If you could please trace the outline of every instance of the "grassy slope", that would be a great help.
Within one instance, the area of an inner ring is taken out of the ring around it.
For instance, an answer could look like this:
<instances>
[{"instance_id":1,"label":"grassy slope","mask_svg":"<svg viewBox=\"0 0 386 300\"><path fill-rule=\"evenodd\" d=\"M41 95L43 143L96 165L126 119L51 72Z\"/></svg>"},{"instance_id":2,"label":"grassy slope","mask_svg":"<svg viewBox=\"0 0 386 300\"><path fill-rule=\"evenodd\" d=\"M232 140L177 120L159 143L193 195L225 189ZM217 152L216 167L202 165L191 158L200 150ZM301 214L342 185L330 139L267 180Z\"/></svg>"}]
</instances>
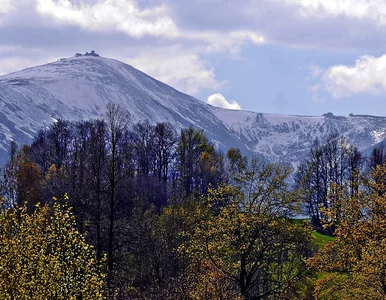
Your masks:
<instances>
[{"instance_id":1,"label":"grassy slope","mask_svg":"<svg viewBox=\"0 0 386 300\"><path fill-rule=\"evenodd\" d=\"M315 240L315 244L317 245L318 249L322 248L323 246L329 242L334 240L334 237L320 233L316 231L313 232L313 233ZM309 222L309 220L307 219L292 219L291 222L298 224L300 224L304 222Z\"/></svg>"},{"instance_id":2,"label":"grassy slope","mask_svg":"<svg viewBox=\"0 0 386 300\"><path fill-rule=\"evenodd\" d=\"M313 232L314 238L314 242L316 245L318 249L320 249L326 245L329 242L334 240L334 237L327 235L321 233L314 230ZM317 275L317 279L321 279L328 275L330 273L326 272L318 272ZM292 220L293 222L300 223L309 220L303 219L301 220Z\"/></svg>"},{"instance_id":3,"label":"grassy slope","mask_svg":"<svg viewBox=\"0 0 386 300\"><path fill-rule=\"evenodd\" d=\"M321 233L314 231L315 243L317 245L318 249L322 248L323 246L329 242L334 240L334 237L327 235L325 235Z\"/></svg>"}]
</instances>

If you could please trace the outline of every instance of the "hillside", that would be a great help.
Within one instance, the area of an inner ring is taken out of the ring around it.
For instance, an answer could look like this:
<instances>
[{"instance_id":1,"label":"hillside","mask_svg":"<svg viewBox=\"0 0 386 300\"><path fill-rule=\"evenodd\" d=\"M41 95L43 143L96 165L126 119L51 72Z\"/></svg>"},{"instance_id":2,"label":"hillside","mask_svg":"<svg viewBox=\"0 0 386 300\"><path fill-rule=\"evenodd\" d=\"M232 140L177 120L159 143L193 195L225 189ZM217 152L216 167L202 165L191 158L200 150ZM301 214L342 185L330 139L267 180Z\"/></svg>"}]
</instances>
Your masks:
<instances>
[{"instance_id":1,"label":"hillside","mask_svg":"<svg viewBox=\"0 0 386 300\"><path fill-rule=\"evenodd\" d=\"M230 110L213 107L195 98L180 92L169 86L122 62L102 57L82 56L62 59L55 62L0 76L0 162L5 162L10 142L13 138L20 144L29 142L40 127L50 124L59 118L74 120L103 117L106 104L110 101L116 102L129 111L136 122L148 119L153 123L163 121L171 122L177 130L192 125L204 129L209 138L217 143L219 148L238 147L249 156L253 153L261 155L270 160L295 164L301 160L308 151L312 142L316 138L325 139L332 131L344 135L362 150L367 149L386 138L386 118L367 116L336 117L328 114L324 116L289 116Z\"/></svg>"}]
</instances>

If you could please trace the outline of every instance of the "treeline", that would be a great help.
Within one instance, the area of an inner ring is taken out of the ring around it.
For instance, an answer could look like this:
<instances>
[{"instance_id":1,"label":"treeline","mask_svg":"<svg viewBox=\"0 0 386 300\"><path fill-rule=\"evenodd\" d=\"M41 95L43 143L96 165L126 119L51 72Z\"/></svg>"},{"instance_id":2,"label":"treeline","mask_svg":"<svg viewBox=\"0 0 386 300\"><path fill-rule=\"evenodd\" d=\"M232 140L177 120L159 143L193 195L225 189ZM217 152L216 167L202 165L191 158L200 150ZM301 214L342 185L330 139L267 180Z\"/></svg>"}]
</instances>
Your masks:
<instances>
[{"instance_id":1,"label":"treeline","mask_svg":"<svg viewBox=\"0 0 386 300\"><path fill-rule=\"evenodd\" d=\"M58 200L61 205L71 205L78 230L95 249L96 262L105 266L106 296L124 299L130 298L153 299L222 299L293 296L300 295L304 290L306 275L304 260L312 252L311 231L307 226L298 226L288 220L295 213L299 203L288 185L290 170L277 165L265 164L256 160L250 162L236 149L230 149L226 155L217 150L214 144L209 142L203 131L190 127L177 134L170 124L160 123L155 125L145 122L129 126L132 117L117 105L109 103L105 119L77 122L59 120L49 128L40 131L30 146L23 146L19 151L13 143L10 160L2 171L1 184L4 211L25 207L26 213L33 214L38 206L51 208Z\"/></svg>"},{"instance_id":2,"label":"treeline","mask_svg":"<svg viewBox=\"0 0 386 300\"><path fill-rule=\"evenodd\" d=\"M319 140L315 140L311 148L307 159L299 165L295 178L297 187L303 194L303 200L306 206L313 225L318 230L322 230L322 225L323 213L321 208L328 208L330 204L327 199L329 195L337 192L336 187L338 185L348 184L351 193L356 193L357 191L360 172L365 168L365 161L361 153L355 145L351 145L344 137L336 134L330 135L325 143L321 143Z\"/></svg>"},{"instance_id":3,"label":"treeline","mask_svg":"<svg viewBox=\"0 0 386 300\"><path fill-rule=\"evenodd\" d=\"M324 210L335 204L331 201L331 197L337 197L344 186L352 197L358 194L361 188L360 183L361 177L368 176L371 171L382 165L386 162L386 154L383 143L374 148L368 157L364 157L356 146L349 143L346 138L337 134L331 134L324 143L318 140L314 141L307 158L299 165L295 175L295 187L300 192L308 214L311 218L311 222L314 228L321 231L323 230L322 222L324 218ZM333 233L334 227L329 227L330 233Z\"/></svg>"},{"instance_id":4,"label":"treeline","mask_svg":"<svg viewBox=\"0 0 386 300\"><path fill-rule=\"evenodd\" d=\"M356 147L337 135L331 135L325 143L315 141L307 159L300 165L295 175L295 187L290 185L292 170L284 166L247 158L237 149L229 149L224 155L208 140L203 131L192 127L176 132L170 124L144 122L132 125L131 116L116 104L108 104L105 119L76 122L60 120L38 133L31 145L19 147L12 143L9 161L2 170L0 180L0 293L11 299L27 297L37 299L88 299L95 298L140 299L324 299L366 298L383 299L386 289L386 270L381 262L386 256L386 193L386 156L383 147L375 148L370 158L364 159ZM334 236L335 240L317 251L314 241L314 229ZM293 219L306 206L312 222Z\"/></svg>"},{"instance_id":5,"label":"treeline","mask_svg":"<svg viewBox=\"0 0 386 300\"><path fill-rule=\"evenodd\" d=\"M321 248L318 253L307 262L308 266L320 274L314 281L314 296L318 299L386 299L386 267L384 263L386 256L386 153L382 144L374 148L369 157L363 157L356 147L349 144L345 138L335 135L331 135L325 144L316 141L310 152L309 157L298 169L296 179L298 191L307 207L313 224L316 229L327 232L335 237L333 241Z\"/></svg>"}]
</instances>

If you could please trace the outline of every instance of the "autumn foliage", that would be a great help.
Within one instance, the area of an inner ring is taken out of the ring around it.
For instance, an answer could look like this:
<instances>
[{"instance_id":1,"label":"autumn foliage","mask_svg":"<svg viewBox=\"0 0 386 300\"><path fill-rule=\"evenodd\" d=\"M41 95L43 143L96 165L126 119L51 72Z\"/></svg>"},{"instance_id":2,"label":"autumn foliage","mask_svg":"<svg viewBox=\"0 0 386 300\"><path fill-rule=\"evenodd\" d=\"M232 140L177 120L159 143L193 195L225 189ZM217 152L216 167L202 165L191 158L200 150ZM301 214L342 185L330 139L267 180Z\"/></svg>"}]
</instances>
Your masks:
<instances>
[{"instance_id":1,"label":"autumn foliage","mask_svg":"<svg viewBox=\"0 0 386 300\"><path fill-rule=\"evenodd\" d=\"M195 208L194 212L187 218L193 226L183 233L187 240L178 249L192 260L189 275L192 280L190 295L193 299L253 299L263 298L302 297L299 293L301 286L307 283L307 272L303 261L310 253L312 248L310 227L306 224L302 226L290 222L285 215L293 204L293 195L287 190L285 170L277 166L271 165L256 165L245 171L242 182L250 188L245 189L228 186L221 186L217 189L209 189L208 193Z\"/></svg>"},{"instance_id":2,"label":"autumn foliage","mask_svg":"<svg viewBox=\"0 0 386 300\"><path fill-rule=\"evenodd\" d=\"M62 120L41 131L30 146L22 146L19 152L13 142L9 161L0 171L0 298L13 299L186 299L386 299L386 179L385 150L379 149L367 160L343 138L332 135L325 143L315 142L308 157L292 178L292 170L283 164L268 163L256 157L249 159L234 147L223 153L207 138L202 130L190 127L177 134L171 124L143 122L130 127L130 116L117 105L109 105L106 120L71 122ZM308 210L310 220L293 220L304 209ZM330 235L327 244L316 241L314 237L325 236Z\"/></svg>"},{"instance_id":3,"label":"autumn foliage","mask_svg":"<svg viewBox=\"0 0 386 300\"><path fill-rule=\"evenodd\" d=\"M335 233L336 237L334 241L329 243L314 257L309 260L309 265L319 271L328 272L326 276L322 276L316 283L315 295L317 299L384 299L386 295L386 174L386 165L378 165L361 178L361 185L357 194L348 193L346 186L336 186L338 191L330 200L333 204L329 209L325 210L325 217L324 222L325 226L336 227Z\"/></svg>"},{"instance_id":4,"label":"autumn foliage","mask_svg":"<svg viewBox=\"0 0 386 300\"><path fill-rule=\"evenodd\" d=\"M0 212L0 294L3 299L103 299L103 288L104 276L99 265L96 261L95 252L92 246L87 244L83 235L78 232L71 209L55 200L54 204L50 207L37 204L32 213L28 212L26 204L20 207L7 209Z\"/></svg>"}]
</instances>

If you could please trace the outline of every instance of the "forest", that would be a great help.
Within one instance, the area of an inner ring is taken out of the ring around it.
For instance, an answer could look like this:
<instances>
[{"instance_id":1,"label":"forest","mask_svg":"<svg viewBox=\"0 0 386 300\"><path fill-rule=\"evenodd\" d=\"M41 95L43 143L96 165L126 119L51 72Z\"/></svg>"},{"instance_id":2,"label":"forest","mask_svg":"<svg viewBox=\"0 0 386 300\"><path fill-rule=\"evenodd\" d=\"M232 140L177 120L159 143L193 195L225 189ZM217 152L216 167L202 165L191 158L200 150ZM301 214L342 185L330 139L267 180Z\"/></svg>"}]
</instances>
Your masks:
<instances>
[{"instance_id":1,"label":"forest","mask_svg":"<svg viewBox=\"0 0 386 300\"><path fill-rule=\"evenodd\" d=\"M170 124L145 122L133 124L131 115L116 104L108 103L105 119L76 122L60 120L38 132L31 145L11 145L9 161L0 171L0 294L6 299L386 299L386 152L382 146L375 147L369 157L363 157L360 151L343 137L333 134L325 142L315 141L306 159L295 171L285 165L247 157L238 149L232 148L223 154L206 136L202 130L192 127L176 132ZM321 236L329 239L325 244L317 240ZM299 214L308 214L308 218L298 219Z\"/></svg>"}]
</instances>

